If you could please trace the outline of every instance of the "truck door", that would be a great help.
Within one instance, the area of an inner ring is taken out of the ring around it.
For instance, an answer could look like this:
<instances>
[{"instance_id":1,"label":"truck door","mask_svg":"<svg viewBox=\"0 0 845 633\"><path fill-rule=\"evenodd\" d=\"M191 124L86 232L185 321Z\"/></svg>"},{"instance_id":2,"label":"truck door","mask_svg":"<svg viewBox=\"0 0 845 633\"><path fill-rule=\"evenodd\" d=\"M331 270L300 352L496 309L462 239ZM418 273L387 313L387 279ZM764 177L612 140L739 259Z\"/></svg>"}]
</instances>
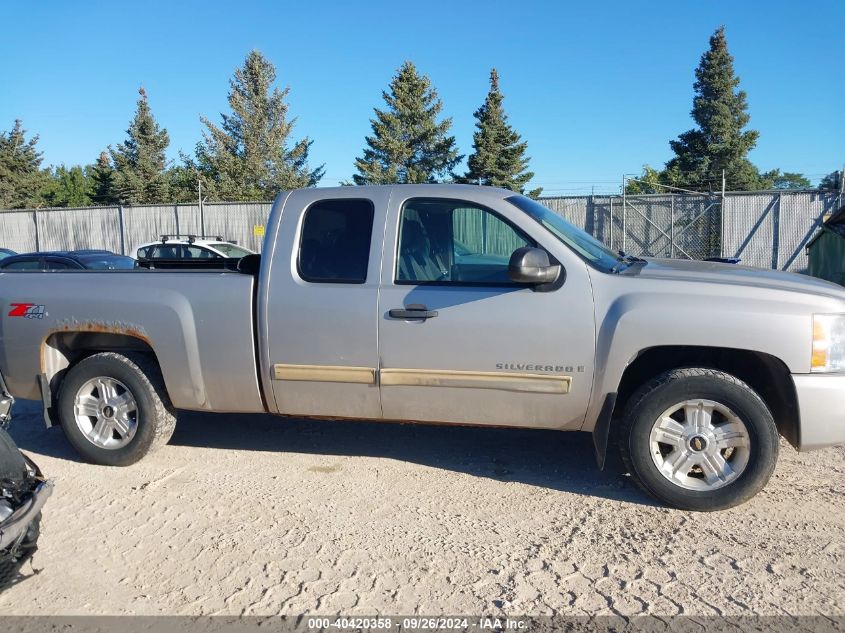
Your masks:
<instances>
[{"instance_id":1,"label":"truck door","mask_svg":"<svg viewBox=\"0 0 845 633\"><path fill-rule=\"evenodd\" d=\"M591 394L595 337L593 301L586 265L530 218L503 199L479 196L485 203L429 196L400 199L398 189L391 200L386 233L379 304L380 382L383 414L386 419L555 428L580 428ZM510 281L507 271L510 254L524 245L544 248L565 266L565 281L555 289L544 293Z\"/></svg>"},{"instance_id":2,"label":"truck door","mask_svg":"<svg viewBox=\"0 0 845 633\"><path fill-rule=\"evenodd\" d=\"M278 224L267 237L276 242L266 278L260 281L267 298L259 297L258 305L265 311L260 320L267 329L259 334L266 342L266 361L277 411L282 414L358 418L381 418L377 381L378 355L378 290L383 230L390 188L368 189L365 195L352 186L329 194L318 189L293 191L287 198Z\"/></svg>"}]
</instances>

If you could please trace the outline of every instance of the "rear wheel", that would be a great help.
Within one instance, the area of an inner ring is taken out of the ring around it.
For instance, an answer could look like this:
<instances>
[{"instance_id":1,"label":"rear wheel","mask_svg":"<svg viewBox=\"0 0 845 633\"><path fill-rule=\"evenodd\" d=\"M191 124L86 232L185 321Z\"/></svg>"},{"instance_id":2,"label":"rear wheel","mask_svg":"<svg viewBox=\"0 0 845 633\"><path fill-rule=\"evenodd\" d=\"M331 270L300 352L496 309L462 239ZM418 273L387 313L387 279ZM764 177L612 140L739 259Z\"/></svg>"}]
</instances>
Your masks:
<instances>
[{"instance_id":1,"label":"rear wheel","mask_svg":"<svg viewBox=\"0 0 845 633\"><path fill-rule=\"evenodd\" d=\"M157 364L147 357L139 354L100 353L86 358L70 369L62 383L59 399L59 413L63 429L70 442L85 460L96 464L121 466L135 463L151 450L168 442L175 427L175 419Z\"/></svg>"},{"instance_id":2,"label":"rear wheel","mask_svg":"<svg viewBox=\"0 0 845 633\"><path fill-rule=\"evenodd\" d=\"M766 485L775 467L778 453L778 433L770 412L758 395L747 385L733 376L713 369L691 368L668 371L644 386L628 401L622 433L622 457L630 473L641 487L661 501L676 508L705 511L725 509L746 502Z\"/></svg>"}]
</instances>

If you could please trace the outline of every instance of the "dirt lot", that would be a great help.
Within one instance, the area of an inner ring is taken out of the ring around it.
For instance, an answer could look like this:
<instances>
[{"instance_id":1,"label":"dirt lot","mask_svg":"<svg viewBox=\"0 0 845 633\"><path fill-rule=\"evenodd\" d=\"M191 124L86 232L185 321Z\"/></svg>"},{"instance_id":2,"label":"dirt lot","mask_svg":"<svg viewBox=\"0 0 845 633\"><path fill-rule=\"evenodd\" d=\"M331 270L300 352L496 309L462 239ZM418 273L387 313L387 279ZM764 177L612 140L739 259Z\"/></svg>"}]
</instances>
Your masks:
<instances>
[{"instance_id":1,"label":"dirt lot","mask_svg":"<svg viewBox=\"0 0 845 633\"><path fill-rule=\"evenodd\" d=\"M784 443L778 469L768 488L749 504L728 512L700 515L657 507L620 475L595 470L589 436L581 434L285 420L262 416L182 415L171 445L130 468L116 469L80 464L59 429L45 430L35 403L18 404L12 435L58 485L45 510L43 538L33 565L39 572L0 594L0 614L386 614L643 614L845 614L845 447L800 456Z\"/></svg>"}]
</instances>

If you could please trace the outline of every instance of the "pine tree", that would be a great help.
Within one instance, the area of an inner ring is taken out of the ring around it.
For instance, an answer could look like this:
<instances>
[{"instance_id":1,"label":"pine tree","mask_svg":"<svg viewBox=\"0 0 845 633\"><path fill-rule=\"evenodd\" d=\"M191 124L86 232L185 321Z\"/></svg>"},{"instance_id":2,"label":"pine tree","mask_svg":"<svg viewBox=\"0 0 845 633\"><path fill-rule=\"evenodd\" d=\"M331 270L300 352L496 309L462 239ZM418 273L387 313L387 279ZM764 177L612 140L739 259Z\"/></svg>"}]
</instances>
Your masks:
<instances>
[{"instance_id":1,"label":"pine tree","mask_svg":"<svg viewBox=\"0 0 845 633\"><path fill-rule=\"evenodd\" d=\"M747 110L746 92L738 89L740 79L734 74L733 59L728 50L724 27L720 27L711 37L709 50L703 54L695 75L693 108L691 114L698 127L682 134L670 144L676 156L666 164L665 179L672 185L700 191L720 189L724 170L727 189L732 190L751 190L759 187L759 173L746 156L756 144L759 133L754 130L744 130L750 119Z\"/></svg>"},{"instance_id":2,"label":"pine tree","mask_svg":"<svg viewBox=\"0 0 845 633\"><path fill-rule=\"evenodd\" d=\"M169 144L169 136L166 129L160 128L152 114L148 102L146 92L142 86L139 91L136 113L127 131L128 139L111 151L111 157L114 164L114 190L118 200L132 204L156 203L166 201L168 194L168 183L164 173L167 165L165 151Z\"/></svg>"},{"instance_id":3,"label":"pine tree","mask_svg":"<svg viewBox=\"0 0 845 633\"><path fill-rule=\"evenodd\" d=\"M37 150L38 135L26 140L26 133L20 120L16 120L13 129L8 132L0 132L0 209L37 207L41 205L42 190L49 181L48 173L40 169L43 154Z\"/></svg>"},{"instance_id":4,"label":"pine tree","mask_svg":"<svg viewBox=\"0 0 845 633\"><path fill-rule=\"evenodd\" d=\"M110 161L108 152L102 151L96 162L91 169L91 177L93 182L92 203L99 205L108 205L117 202L117 197L115 191L115 174Z\"/></svg>"},{"instance_id":5,"label":"pine tree","mask_svg":"<svg viewBox=\"0 0 845 633\"><path fill-rule=\"evenodd\" d=\"M363 157L356 159L355 164L358 173L352 177L357 185L400 183L432 183L448 176L450 172L462 159L456 148L454 136L448 135L452 122L450 118L437 121L443 106L427 75L419 75L413 63L405 61L391 81L389 93L383 90L382 95L387 105L385 110L374 109L376 118L371 121L373 135L365 138L368 147L364 149Z\"/></svg>"},{"instance_id":6,"label":"pine tree","mask_svg":"<svg viewBox=\"0 0 845 633\"><path fill-rule=\"evenodd\" d=\"M473 152L468 159L468 170L463 177L457 179L462 182L500 187L523 193L526 185L535 174L527 170L529 159L525 154L527 147L527 142L521 140L520 136L509 124L502 105L504 97L499 88L499 78L496 70L492 69L490 75L490 88L484 103L474 114L477 129L473 136ZM543 189L537 188L528 193L532 197L538 197Z\"/></svg>"},{"instance_id":7,"label":"pine tree","mask_svg":"<svg viewBox=\"0 0 845 633\"><path fill-rule=\"evenodd\" d=\"M288 119L288 105L285 101L290 89L270 88L276 79L276 69L260 52L253 50L231 80L228 101L233 114L222 114L222 125L218 127L205 117L200 118L206 129L196 149L197 165L208 188L210 197L220 200L268 200L273 198L279 190L315 186L324 174L323 165L312 170L307 163L312 141L307 137L288 146L296 118Z\"/></svg>"},{"instance_id":8,"label":"pine tree","mask_svg":"<svg viewBox=\"0 0 845 633\"><path fill-rule=\"evenodd\" d=\"M188 157L183 155L183 164L179 165L175 165L166 171L169 182L170 202L179 203L197 203L199 193L198 184L199 173ZM202 192L204 200L206 197L205 184Z\"/></svg>"},{"instance_id":9,"label":"pine tree","mask_svg":"<svg viewBox=\"0 0 845 633\"><path fill-rule=\"evenodd\" d=\"M61 165L53 170L51 181L47 187L44 196L46 204L51 207L83 207L91 205L94 191L94 182L90 168L77 165L69 167Z\"/></svg>"}]
</instances>

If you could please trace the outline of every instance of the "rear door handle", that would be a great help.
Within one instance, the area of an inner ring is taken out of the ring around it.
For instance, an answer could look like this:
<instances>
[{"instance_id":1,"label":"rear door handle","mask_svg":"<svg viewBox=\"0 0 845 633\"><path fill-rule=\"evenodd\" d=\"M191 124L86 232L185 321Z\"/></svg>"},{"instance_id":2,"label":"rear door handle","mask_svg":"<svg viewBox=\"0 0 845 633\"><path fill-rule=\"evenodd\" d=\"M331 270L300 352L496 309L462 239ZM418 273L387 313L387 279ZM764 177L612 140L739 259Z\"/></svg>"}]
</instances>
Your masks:
<instances>
[{"instance_id":1,"label":"rear door handle","mask_svg":"<svg viewBox=\"0 0 845 633\"><path fill-rule=\"evenodd\" d=\"M388 314L392 318L409 320L424 320L430 318L438 317L438 311L427 310L426 306L419 304L411 304L402 309L391 309Z\"/></svg>"}]
</instances>

